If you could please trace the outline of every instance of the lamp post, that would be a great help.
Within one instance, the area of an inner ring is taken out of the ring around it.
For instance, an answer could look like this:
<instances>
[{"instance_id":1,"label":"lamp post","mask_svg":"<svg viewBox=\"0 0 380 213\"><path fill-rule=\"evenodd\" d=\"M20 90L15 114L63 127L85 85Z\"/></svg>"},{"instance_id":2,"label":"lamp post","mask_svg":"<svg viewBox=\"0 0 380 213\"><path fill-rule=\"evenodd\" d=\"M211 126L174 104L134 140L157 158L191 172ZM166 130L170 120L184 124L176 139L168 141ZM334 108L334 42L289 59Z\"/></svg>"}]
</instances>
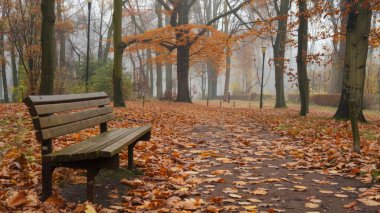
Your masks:
<instances>
[{"instance_id":1,"label":"lamp post","mask_svg":"<svg viewBox=\"0 0 380 213\"><path fill-rule=\"evenodd\" d=\"M86 88L86 92L88 92L88 87L89 87L88 83L89 79L89 62L90 46L89 48L90 42L90 26L91 8L92 0L87 0L88 6L88 18L87 41L87 51L86 68L86 80L85 84Z\"/></svg>"},{"instance_id":2,"label":"lamp post","mask_svg":"<svg viewBox=\"0 0 380 213\"><path fill-rule=\"evenodd\" d=\"M260 109L264 108L263 107L263 90L264 82L263 84L264 76L264 70L265 56L267 47L262 47L263 60L262 69L261 84L260 100Z\"/></svg>"}]
</instances>

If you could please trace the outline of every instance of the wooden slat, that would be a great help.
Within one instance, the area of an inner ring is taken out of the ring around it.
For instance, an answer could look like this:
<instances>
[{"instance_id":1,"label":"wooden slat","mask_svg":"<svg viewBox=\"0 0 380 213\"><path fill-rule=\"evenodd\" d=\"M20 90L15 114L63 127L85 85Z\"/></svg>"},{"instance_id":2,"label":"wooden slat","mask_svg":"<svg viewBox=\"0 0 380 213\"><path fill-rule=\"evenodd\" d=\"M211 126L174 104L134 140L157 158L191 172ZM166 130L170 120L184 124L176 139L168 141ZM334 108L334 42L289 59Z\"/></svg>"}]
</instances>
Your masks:
<instances>
[{"instance_id":1,"label":"wooden slat","mask_svg":"<svg viewBox=\"0 0 380 213\"><path fill-rule=\"evenodd\" d=\"M101 146L111 141L123 136L125 130L121 129L117 129L111 132L110 134L109 132L98 135L100 136L95 141L90 138L91 142L88 142L88 140L81 142L83 145L79 147L75 147L74 149L71 149L71 146L53 154L51 155L54 156L54 161L65 162L79 160L83 160L88 159L86 156L86 149Z\"/></svg>"},{"instance_id":2,"label":"wooden slat","mask_svg":"<svg viewBox=\"0 0 380 213\"><path fill-rule=\"evenodd\" d=\"M46 104L63 103L89 100L106 98L108 97L106 93L104 92L98 92L96 93L75 94L65 95L53 95L33 96L29 96L24 99L24 103L28 106Z\"/></svg>"},{"instance_id":3,"label":"wooden slat","mask_svg":"<svg viewBox=\"0 0 380 213\"><path fill-rule=\"evenodd\" d=\"M99 154L99 157L111 157L116 154L127 145L131 144L143 136L151 131L151 127L149 126L144 126L142 127L120 140L113 144L102 149Z\"/></svg>"},{"instance_id":4,"label":"wooden slat","mask_svg":"<svg viewBox=\"0 0 380 213\"><path fill-rule=\"evenodd\" d=\"M105 107L98 108L96 109L92 109L84 111L67 114L57 115L51 115L51 116L36 118L39 119L39 126L38 130L61 125L72 123L78 121L84 120L106 114L112 113L113 109L110 105Z\"/></svg>"},{"instance_id":5,"label":"wooden slat","mask_svg":"<svg viewBox=\"0 0 380 213\"><path fill-rule=\"evenodd\" d=\"M107 122L113 119L115 115L111 114L108 114L104 115L76 122L75 122L68 124L41 130L36 131L36 134L37 140L44 140L49 139L66 134L71 133L87 128L95 126L101 123Z\"/></svg>"},{"instance_id":6,"label":"wooden slat","mask_svg":"<svg viewBox=\"0 0 380 213\"><path fill-rule=\"evenodd\" d=\"M31 116L41 115L44 115L59 112L61 112L83 108L87 108L91 107L102 106L109 104L110 102L109 98L104 98L106 99L93 100L76 102L59 104L35 105L34 110L36 114Z\"/></svg>"},{"instance_id":7,"label":"wooden slat","mask_svg":"<svg viewBox=\"0 0 380 213\"><path fill-rule=\"evenodd\" d=\"M123 132L115 137L109 138L103 143L98 143L92 146L87 147L83 149L77 151L70 156L70 160L73 161L87 159L94 159L98 157L99 157L99 153L102 149L115 143L119 141L138 130L138 128L131 128L127 129L121 129L122 131Z\"/></svg>"},{"instance_id":8,"label":"wooden slat","mask_svg":"<svg viewBox=\"0 0 380 213\"><path fill-rule=\"evenodd\" d=\"M64 156L68 156L76 150L81 149L88 146L92 145L94 143L104 142L103 138L106 137L111 136L109 135L116 133L114 132L119 130L118 129L114 129L101 134L97 135L93 137L87 139L81 142L73 144L58 151L50 154L46 155L43 156L44 160L52 161L55 160L56 156L60 155Z\"/></svg>"}]
</instances>

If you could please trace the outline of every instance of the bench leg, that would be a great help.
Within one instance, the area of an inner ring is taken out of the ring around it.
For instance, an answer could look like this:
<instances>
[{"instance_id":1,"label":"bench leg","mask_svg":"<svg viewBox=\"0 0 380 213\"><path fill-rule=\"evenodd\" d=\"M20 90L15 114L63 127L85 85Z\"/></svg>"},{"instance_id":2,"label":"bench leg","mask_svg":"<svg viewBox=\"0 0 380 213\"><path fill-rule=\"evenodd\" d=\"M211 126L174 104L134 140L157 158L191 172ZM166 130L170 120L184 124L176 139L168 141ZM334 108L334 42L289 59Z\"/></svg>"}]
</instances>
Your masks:
<instances>
[{"instance_id":1,"label":"bench leg","mask_svg":"<svg viewBox=\"0 0 380 213\"><path fill-rule=\"evenodd\" d=\"M48 199L52 194L52 174L53 176L54 167L49 163L43 162L42 165L42 201L44 201Z\"/></svg>"},{"instance_id":2,"label":"bench leg","mask_svg":"<svg viewBox=\"0 0 380 213\"><path fill-rule=\"evenodd\" d=\"M95 194L95 178L99 171L99 169L87 169L87 200L91 202L94 202Z\"/></svg>"},{"instance_id":3,"label":"bench leg","mask_svg":"<svg viewBox=\"0 0 380 213\"><path fill-rule=\"evenodd\" d=\"M137 142L135 142L131 144L128 147L128 169L132 170L133 168L133 151L134 147Z\"/></svg>"}]
</instances>

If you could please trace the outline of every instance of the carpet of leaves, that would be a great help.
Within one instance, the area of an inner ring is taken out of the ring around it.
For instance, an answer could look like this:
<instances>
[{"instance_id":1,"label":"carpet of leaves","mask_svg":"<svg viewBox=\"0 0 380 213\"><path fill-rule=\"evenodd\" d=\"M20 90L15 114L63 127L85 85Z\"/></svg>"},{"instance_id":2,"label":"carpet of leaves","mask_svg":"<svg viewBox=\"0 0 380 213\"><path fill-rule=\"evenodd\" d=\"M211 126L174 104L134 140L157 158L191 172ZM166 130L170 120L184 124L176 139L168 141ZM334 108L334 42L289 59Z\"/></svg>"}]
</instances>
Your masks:
<instances>
[{"instance_id":1,"label":"carpet of leaves","mask_svg":"<svg viewBox=\"0 0 380 213\"><path fill-rule=\"evenodd\" d=\"M89 203L75 203L64 200L60 194L58 184L64 180L82 184L86 180L82 170L57 169L54 174L54 195L43 203L38 199L41 192L41 166L40 146L35 139L30 118L26 108L21 104L0 104L0 211L40 211L97 212L128 211L132 212L153 210L163 212L188 211L228 212L232 211L249 212L298 212L287 204L287 194L301 193L302 211L327 211L323 205L327 196L338 201L341 208L348 211L363 210L379 211L380 205L380 144L379 140L380 126L379 117L369 116L370 123L360 125L362 154L357 154L352 151L352 139L349 122L332 120L330 112L314 111L306 118L299 117L296 109L273 110L215 108L192 104L151 102L142 107L141 103L127 102L128 107L116 109L116 119L110 123L110 128L116 128L149 125L153 126L152 139L147 142L140 142L135 148L135 160L137 168L144 173L137 178L119 180L133 188L121 194L123 202L113 206L104 207ZM54 149L56 150L82 140L98 133L98 128L91 128L80 132L61 137L54 141ZM341 184L342 178L347 178L348 183L363 183L358 187ZM124 150L121 154L121 165L127 165L127 154ZM340 178L338 182L333 181L335 177ZM272 194L283 190L283 194ZM118 196L111 193L107 197ZM314 179L306 177L313 174ZM71 175L67 176L69 170Z\"/></svg>"}]
</instances>

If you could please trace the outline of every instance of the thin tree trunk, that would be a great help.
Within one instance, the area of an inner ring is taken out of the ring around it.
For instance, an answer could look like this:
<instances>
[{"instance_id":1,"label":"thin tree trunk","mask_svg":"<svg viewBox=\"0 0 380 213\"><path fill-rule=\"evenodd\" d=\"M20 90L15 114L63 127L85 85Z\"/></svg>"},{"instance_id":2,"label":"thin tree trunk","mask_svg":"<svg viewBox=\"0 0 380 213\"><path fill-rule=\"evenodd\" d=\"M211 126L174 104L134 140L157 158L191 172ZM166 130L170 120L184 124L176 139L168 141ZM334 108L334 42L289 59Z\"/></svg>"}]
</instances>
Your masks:
<instances>
[{"instance_id":1,"label":"thin tree trunk","mask_svg":"<svg viewBox=\"0 0 380 213\"><path fill-rule=\"evenodd\" d=\"M286 106L284 87L284 82L285 64L284 66L286 46L287 33L288 13L290 6L289 0L281 0L280 4L280 8L278 8L279 14L277 14L280 18L278 21L278 28L274 46L273 47L273 51L275 63L275 79L276 99L275 108L285 108Z\"/></svg>"},{"instance_id":2,"label":"thin tree trunk","mask_svg":"<svg viewBox=\"0 0 380 213\"><path fill-rule=\"evenodd\" d=\"M122 75L122 71L123 67L122 66L123 50L120 46L122 42L122 0L114 0L114 7L113 22L114 34L113 38L114 50L114 57L113 80L113 90L114 106L117 107L125 107L125 103L123 95Z\"/></svg>"},{"instance_id":3,"label":"thin tree trunk","mask_svg":"<svg viewBox=\"0 0 380 213\"><path fill-rule=\"evenodd\" d=\"M41 81L39 93L41 95L49 95L53 94L54 86L54 78L56 67L56 56L55 23L55 0L42 0L41 5L42 18L41 37L42 54L41 71Z\"/></svg>"},{"instance_id":4,"label":"thin tree trunk","mask_svg":"<svg viewBox=\"0 0 380 213\"><path fill-rule=\"evenodd\" d=\"M64 84L66 76L66 44L65 33L63 29L59 29L61 30L58 30L59 44L60 49L59 54L59 67L57 71L57 73L55 77L56 86L56 90L55 90L58 94L62 94L63 92ZM58 22L62 22L63 18L62 11L62 4L61 0L57 0L57 16Z\"/></svg>"},{"instance_id":5,"label":"thin tree trunk","mask_svg":"<svg viewBox=\"0 0 380 213\"><path fill-rule=\"evenodd\" d=\"M11 51L11 61L12 71L13 87L16 88L18 87L18 74L16 58L15 48L12 44Z\"/></svg>"},{"instance_id":6,"label":"thin tree trunk","mask_svg":"<svg viewBox=\"0 0 380 213\"><path fill-rule=\"evenodd\" d=\"M308 18L306 13L307 9L307 4L306 0L299 0L299 11L300 13L299 18L300 20L298 32L298 46L297 65L298 81L298 85L300 93L301 106L300 115L302 116L306 116L308 112L309 86L309 80L307 74L307 65L308 31Z\"/></svg>"},{"instance_id":7,"label":"thin tree trunk","mask_svg":"<svg viewBox=\"0 0 380 213\"><path fill-rule=\"evenodd\" d=\"M163 89L162 82L163 84L162 75L162 67L161 63L156 63L156 72L157 78L156 82L157 92L157 96L156 96L159 100L163 98ZM163 27L162 8L161 4L158 2L156 2L155 9L156 14L158 18L157 26L158 28L162 28ZM158 52L157 54L157 58L159 56Z\"/></svg>"},{"instance_id":8,"label":"thin tree trunk","mask_svg":"<svg viewBox=\"0 0 380 213\"><path fill-rule=\"evenodd\" d=\"M351 7L348 18L346 34L346 48L344 66L345 67L344 72L343 85L340 103L334 118L347 120L350 119L349 102L351 100L355 101L359 121L366 121L363 112L363 98L365 78L366 66L368 51L369 36L372 16L372 12L367 4L363 4L362 1L358 2L352 0L350 1Z\"/></svg>"},{"instance_id":9,"label":"thin tree trunk","mask_svg":"<svg viewBox=\"0 0 380 213\"><path fill-rule=\"evenodd\" d=\"M344 58L346 45L344 39L340 39L339 41L333 40L334 52L332 67L332 71L329 83L329 91L327 91L331 94L340 93L342 90L344 70ZM344 14L346 10L345 5L346 0L340 0L340 12L341 10L340 26L338 26L338 18L334 15L332 15L332 20L335 24L334 28L335 34L340 34L340 38L344 37L346 29L345 29L347 25L347 16ZM329 0L330 4L332 5L334 4L334 0Z\"/></svg>"},{"instance_id":10,"label":"thin tree trunk","mask_svg":"<svg viewBox=\"0 0 380 213\"><path fill-rule=\"evenodd\" d=\"M0 59L2 78L2 82L4 98L4 102L8 103L9 101L8 88L6 71L6 67L5 52L5 34L3 33L1 33L0 38ZM2 13L3 18L5 14L5 9L3 8ZM3 31L2 26L1 24L0 27L0 32ZM1 91L1 87L0 89Z\"/></svg>"},{"instance_id":11,"label":"thin tree trunk","mask_svg":"<svg viewBox=\"0 0 380 213\"><path fill-rule=\"evenodd\" d=\"M102 60L105 62L107 61L109 52L110 50L111 44L113 33L113 29L114 29L113 25L114 21L113 23L113 17L111 20L111 23L107 33L107 39L105 48L103 52Z\"/></svg>"},{"instance_id":12,"label":"thin tree trunk","mask_svg":"<svg viewBox=\"0 0 380 213\"><path fill-rule=\"evenodd\" d=\"M101 60L103 53L102 54L103 50L103 27L104 11L104 0L101 0L100 5L100 21L99 32L98 49L98 60Z\"/></svg>"}]
</instances>

